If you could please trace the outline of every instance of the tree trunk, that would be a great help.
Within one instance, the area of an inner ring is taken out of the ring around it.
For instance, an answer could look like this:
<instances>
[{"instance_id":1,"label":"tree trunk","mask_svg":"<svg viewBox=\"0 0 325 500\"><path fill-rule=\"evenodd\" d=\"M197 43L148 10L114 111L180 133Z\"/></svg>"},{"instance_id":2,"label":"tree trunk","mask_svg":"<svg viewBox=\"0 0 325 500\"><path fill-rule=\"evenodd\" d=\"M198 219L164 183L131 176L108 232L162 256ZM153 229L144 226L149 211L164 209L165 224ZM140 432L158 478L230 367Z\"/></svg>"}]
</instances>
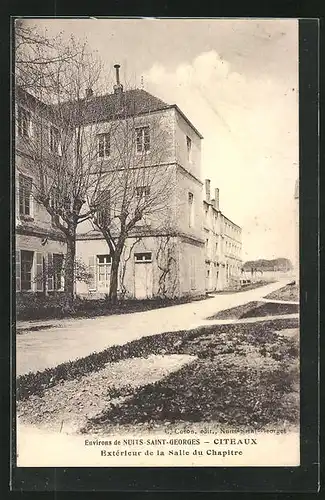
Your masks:
<instances>
[{"instance_id":1,"label":"tree trunk","mask_svg":"<svg viewBox=\"0 0 325 500\"><path fill-rule=\"evenodd\" d=\"M121 255L124 243L119 245L118 245L113 255L112 256L112 263L111 267L110 282L109 299L114 305L117 301L118 278L118 273Z\"/></svg>"},{"instance_id":2,"label":"tree trunk","mask_svg":"<svg viewBox=\"0 0 325 500\"><path fill-rule=\"evenodd\" d=\"M65 293L69 301L73 302L74 298L75 265L76 243L76 228L72 228L69 232L69 237L68 235L66 239L67 245L67 249L65 265L64 282L64 287Z\"/></svg>"}]
</instances>

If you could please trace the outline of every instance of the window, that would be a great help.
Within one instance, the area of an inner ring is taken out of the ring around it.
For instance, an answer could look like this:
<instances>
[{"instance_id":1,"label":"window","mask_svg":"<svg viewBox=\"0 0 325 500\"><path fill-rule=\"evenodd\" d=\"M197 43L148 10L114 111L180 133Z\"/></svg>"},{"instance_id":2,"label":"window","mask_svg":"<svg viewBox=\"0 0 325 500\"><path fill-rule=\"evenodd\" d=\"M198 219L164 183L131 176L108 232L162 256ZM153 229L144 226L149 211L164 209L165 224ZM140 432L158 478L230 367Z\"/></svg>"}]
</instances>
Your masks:
<instances>
[{"instance_id":1,"label":"window","mask_svg":"<svg viewBox=\"0 0 325 500\"><path fill-rule=\"evenodd\" d=\"M31 135L31 114L29 111L22 107L18 107L18 135L22 137L30 137Z\"/></svg>"},{"instance_id":2,"label":"window","mask_svg":"<svg viewBox=\"0 0 325 500\"><path fill-rule=\"evenodd\" d=\"M189 227L193 227L194 223L194 197L193 193L189 192L188 195L188 200L189 218Z\"/></svg>"},{"instance_id":3,"label":"window","mask_svg":"<svg viewBox=\"0 0 325 500\"><path fill-rule=\"evenodd\" d=\"M99 159L108 158L110 155L110 134L108 133L97 134L97 154Z\"/></svg>"},{"instance_id":4,"label":"window","mask_svg":"<svg viewBox=\"0 0 325 500\"><path fill-rule=\"evenodd\" d=\"M50 151L53 153L57 154L61 154L60 135L59 129L51 124L49 134L49 141Z\"/></svg>"},{"instance_id":5,"label":"window","mask_svg":"<svg viewBox=\"0 0 325 500\"><path fill-rule=\"evenodd\" d=\"M19 174L19 211L20 215L31 216L31 205L32 185L32 178L26 176L22 174Z\"/></svg>"},{"instance_id":6,"label":"window","mask_svg":"<svg viewBox=\"0 0 325 500\"><path fill-rule=\"evenodd\" d=\"M112 259L111 255L106 254L103 255L97 255L97 275L98 283L103 285L104 284L108 284L110 279L110 270Z\"/></svg>"},{"instance_id":7,"label":"window","mask_svg":"<svg viewBox=\"0 0 325 500\"><path fill-rule=\"evenodd\" d=\"M150 193L150 187L148 186L140 186L136 187L136 194L137 198L147 197Z\"/></svg>"},{"instance_id":8,"label":"window","mask_svg":"<svg viewBox=\"0 0 325 500\"><path fill-rule=\"evenodd\" d=\"M187 150L187 154L188 162L190 162L191 164L192 158L192 143L191 139L187 136L186 137Z\"/></svg>"},{"instance_id":9,"label":"window","mask_svg":"<svg viewBox=\"0 0 325 500\"><path fill-rule=\"evenodd\" d=\"M98 205L98 209L96 214L97 222L99 227L107 227L108 224L110 220L110 192L111 191L107 190L99 193L97 200Z\"/></svg>"},{"instance_id":10,"label":"window","mask_svg":"<svg viewBox=\"0 0 325 500\"><path fill-rule=\"evenodd\" d=\"M136 151L139 153L148 152L150 149L150 133L149 126L144 126L146 127L137 128L136 131Z\"/></svg>"},{"instance_id":11,"label":"window","mask_svg":"<svg viewBox=\"0 0 325 500\"><path fill-rule=\"evenodd\" d=\"M63 258L64 260L63 254L53 254L53 270L54 286L54 290L60 290L62 287L62 280L63 262Z\"/></svg>"},{"instance_id":12,"label":"window","mask_svg":"<svg viewBox=\"0 0 325 500\"><path fill-rule=\"evenodd\" d=\"M33 262L34 252L30 251L21 250L21 290L23 290L27 291L32 289L32 274Z\"/></svg>"},{"instance_id":13,"label":"window","mask_svg":"<svg viewBox=\"0 0 325 500\"><path fill-rule=\"evenodd\" d=\"M54 187L51 191L50 198L50 206L53 210L57 212L58 211L60 207L59 200L59 192L58 188ZM60 216L56 213L53 215L51 215L51 222L54 227L58 227Z\"/></svg>"},{"instance_id":14,"label":"window","mask_svg":"<svg viewBox=\"0 0 325 500\"><path fill-rule=\"evenodd\" d=\"M205 215L205 223L207 221L208 211L208 205L205 205L205 211L204 209Z\"/></svg>"},{"instance_id":15,"label":"window","mask_svg":"<svg viewBox=\"0 0 325 500\"><path fill-rule=\"evenodd\" d=\"M152 253L150 252L145 252L141 253L136 253L134 254L135 260L136 263L140 263L151 262L152 260Z\"/></svg>"}]
</instances>

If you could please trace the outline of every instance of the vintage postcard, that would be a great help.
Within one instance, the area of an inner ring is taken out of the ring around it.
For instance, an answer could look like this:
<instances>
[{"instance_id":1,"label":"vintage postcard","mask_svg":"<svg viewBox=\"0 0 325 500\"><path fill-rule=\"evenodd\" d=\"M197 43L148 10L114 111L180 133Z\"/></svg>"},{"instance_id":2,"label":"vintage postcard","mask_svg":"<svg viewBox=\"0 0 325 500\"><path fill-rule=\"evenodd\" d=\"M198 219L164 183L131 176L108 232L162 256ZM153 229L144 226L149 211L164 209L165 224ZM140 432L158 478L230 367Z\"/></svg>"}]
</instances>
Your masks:
<instances>
[{"instance_id":1,"label":"vintage postcard","mask_svg":"<svg viewBox=\"0 0 325 500\"><path fill-rule=\"evenodd\" d=\"M14 21L14 129L16 329L16 466L21 467L284 467L300 465L299 324L299 152L298 19L96 19L24 18Z\"/></svg>"}]
</instances>

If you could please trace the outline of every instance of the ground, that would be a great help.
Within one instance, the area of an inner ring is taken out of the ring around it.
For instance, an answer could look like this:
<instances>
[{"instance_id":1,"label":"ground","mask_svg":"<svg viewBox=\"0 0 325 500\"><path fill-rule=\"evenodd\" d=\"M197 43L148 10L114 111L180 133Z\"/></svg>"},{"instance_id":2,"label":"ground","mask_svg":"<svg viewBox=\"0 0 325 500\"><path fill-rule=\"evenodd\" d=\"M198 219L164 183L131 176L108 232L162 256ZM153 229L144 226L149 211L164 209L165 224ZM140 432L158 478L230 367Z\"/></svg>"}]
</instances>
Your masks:
<instances>
[{"instance_id":1,"label":"ground","mask_svg":"<svg viewBox=\"0 0 325 500\"><path fill-rule=\"evenodd\" d=\"M220 311L245 304L249 302L256 301L286 285L287 281L282 283L274 283L258 288L239 293L217 295L210 299L172 306L166 308L121 315L104 316L92 318L54 320L42 321L18 321L16 326L22 333L16 337L16 370L17 376L31 372L41 371L78 358L83 358L94 352L100 352L113 345L121 345L141 337L182 330L188 330L211 322L206 319Z\"/></svg>"},{"instance_id":2,"label":"ground","mask_svg":"<svg viewBox=\"0 0 325 500\"><path fill-rule=\"evenodd\" d=\"M86 331L79 327L78 336L79 344L84 341L84 356L67 359L60 363L51 363L39 370L29 369L19 376L17 382L17 408L20 424L35 425L57 431L82 432L94 434L108 431L112 428L157 429L175 425L195 425L199 422L230 426L268 427L297 427L299 416L298 392L299 368L298 359L299 349L298 314L255 317L235 323L220 322L206 319L216 315L226 303L242 310L249 304L263 301L260 307L267 306L272 302L263 302L264 297L282 287L279 283L239 294L227 295L227 301L220 301L220 297L194 304L184 304L163 310L165 317L162 321L162 310L130 315L133 321L123 325L124 315L116 318L121 321L119 342L112 328L116 323L115 317L105 318L105 324L93 319ZM24 356L32 367L38 347L35 337L47 343L47 353L57 352L52 327L38 332L28 332L18 337L26 340L17 347L25 346ZM75 332L79 325L56 326L56 336L61 336L61 348L67 341L67 333ZM106 329L102 349L98 349L97 336L102 334ZM94 341L91 348L88 343L89 338ZM30 359L25 353L35 353ZM255 315L259 308L254 305Z\"/></svg>"}]
</instances>

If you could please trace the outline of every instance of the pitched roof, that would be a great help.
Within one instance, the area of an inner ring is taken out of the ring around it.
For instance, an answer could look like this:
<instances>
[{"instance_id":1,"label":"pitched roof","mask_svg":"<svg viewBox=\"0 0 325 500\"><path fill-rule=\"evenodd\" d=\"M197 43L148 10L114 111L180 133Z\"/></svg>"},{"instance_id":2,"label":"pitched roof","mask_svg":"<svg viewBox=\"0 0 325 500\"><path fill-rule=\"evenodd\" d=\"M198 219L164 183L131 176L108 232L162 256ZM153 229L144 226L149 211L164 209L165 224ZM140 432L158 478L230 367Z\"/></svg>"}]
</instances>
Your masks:
<instances>
[{"instance_id":1,"label":"pitched roof","mask_svg":"<svg viewBox=\"0 0 325 500\"><path fill-rule=\"evenodd\" d=\"M160 99L141 89L135 89L126 91L121 93L108 94L100 96L93 96L78 102L74 101L67 102L59 105L63 114L65 114L70 122L87 124L100 121L107 121L122 117L135 116L169 108L171 106Z\"/></svg>"},{"instance_id":2,"label":"pitched roof","mask_svg":"<svg viewBox=\"0 0 325 500\"><path fill-rule=\"evenodd\" d=\"M202 140L204 138L187 117L176 104L170 105L146 91L142 89L138 89L128 90L121 93L106 94L99 96L93 96L87 99L75 100L67 101L60 104L48 104L44 103L27 92L19 88L18 98L21 100L23 96L43 107L45 111L49 113L52 120L60 122L64 118L68 124L72 126L109 121L114 119L125 118L174 108Z\"/></svg>"}]
</instances>

